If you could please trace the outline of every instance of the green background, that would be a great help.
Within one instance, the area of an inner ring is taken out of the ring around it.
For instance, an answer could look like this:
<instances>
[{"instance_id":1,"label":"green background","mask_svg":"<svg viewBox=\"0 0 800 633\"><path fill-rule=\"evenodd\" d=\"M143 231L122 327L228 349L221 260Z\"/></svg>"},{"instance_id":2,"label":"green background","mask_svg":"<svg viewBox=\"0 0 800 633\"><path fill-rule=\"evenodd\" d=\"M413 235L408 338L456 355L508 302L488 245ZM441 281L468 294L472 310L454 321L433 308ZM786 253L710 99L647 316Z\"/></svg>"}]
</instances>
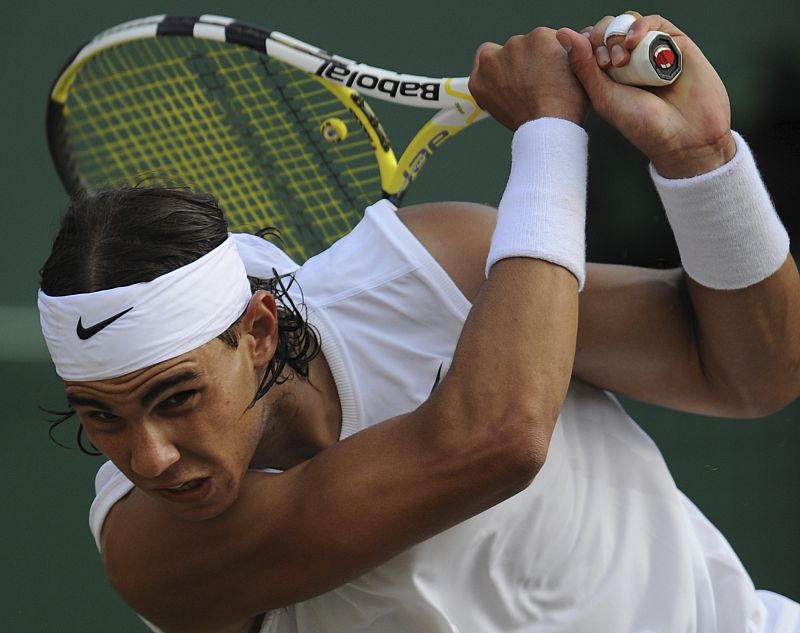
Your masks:
<instances>
[{"instance_id":1,"label":"green background","mask_svg":"<svg viewBox=\"0 0 800 633\"><path fill-rule=\"evenodd\" d=\"M379 66L430 76L468 74L473 50L484 40L499 41L538 25L583 27L606 13L618 14L631 6L588 0L545 4L528 1L353 2L183 1L120 3L83 0L68 3L5 1L2 44L3 78L0 155L3 212L0 311L0 372L5 431L0 453L1 485L0 630L18 632L60 631L71 632L141 631L145 630L106 585L86 522L94 474L101 461L52 444L39 405L56 408L63 405L60 385L47 360L34 309L37 272L45 258L65 196L49 161L44 134L44 114L49 85L64 60L76 47L102 29L131 18L160 13L184 14L219 13L288 33L329 50ZM800 407L796 404L766 419L755 421L718 420L675 414L628 401L625 405L660 445L679 485L726 534L758 585L800 599L800 515L797 488L800 478ZM635 8L644 13L661 12L680 25L700 44L729 87L736 128L747 135L789 229L796 236L794 180L800 172L800 108L792 97L798 86L800 4L793 0L766 2L680 0L667 5L641 1ZM591 118L589 253L592 260L658 266L675 265L675 248L648 179L645 162L599 122ZM508 133L492 122L485 122L454 140L432 159L406 200L465 199L496 204L508 169ZM423 115L375 106L396 146L402 147ZM58 436L73 445L74 426Z\"/></svg>"}]
</instances>

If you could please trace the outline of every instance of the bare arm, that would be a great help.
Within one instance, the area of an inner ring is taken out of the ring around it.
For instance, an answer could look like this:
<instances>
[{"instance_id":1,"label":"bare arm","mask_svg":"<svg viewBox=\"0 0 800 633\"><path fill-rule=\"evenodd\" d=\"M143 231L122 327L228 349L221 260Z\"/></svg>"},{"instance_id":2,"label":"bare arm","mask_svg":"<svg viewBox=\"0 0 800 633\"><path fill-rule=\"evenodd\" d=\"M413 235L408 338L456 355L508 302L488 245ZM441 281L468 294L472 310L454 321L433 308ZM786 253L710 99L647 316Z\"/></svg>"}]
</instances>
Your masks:
<instances>
[{"instance_id":1,"label":"bare arm","mask_svg":"<svg viewBox=\"0 0 800 633\"><path fill-rule=\"evenodd\" d=\"M416 410L360 432L279 475L248 473L238 499L222 514L206 521L188 522L166 512L158 502L136 490L116 506L107 518L103 536L104 563L113 585L135 609L170 633L238 630L259 613L328 591L386 560L406 548L501 501L529 484L546 458L552 428L565 396L574 356L577 325L577 284L574 276L561 267L533 259L512 258L497 263L478 295L458 344L451 368L431 398ZM563 114L558 103L582 118L585 99L571 75L552 31L540 30L513 43L516 63L490 63L487 70L475 70L473 87L480 89L487 73L503 72L519 63L536 65L521 74L541 80L543 76L553 78L541 100L533 87L520 100L527 108L541 102L548 104L541 112L526 111L521 118ZM245 320L244 344L255 338L256 324ZM479 56L484 62L504 53L493 49Z\"/></svg>"},{"instance_id":2,"label":"bare arm","mask_svg":"<svg viewBox=\"0 0 800 633\"><path fill-rule=\"evenodd\" d=\"M696 283L679 270L657 271L615 266L593 266L581 299L581 323L575 367L576 375L598 386L645 401L690 412L728 417L757 417L766 415L790 403L800 394L799 372L800 354L800 284L793 260L789 258L775 274L754 286L734 291L711 290Z\"/></svg>"},{"instance_id":3,"label":"bare arm","mask_svg":"<svg viewBox=\"0 0 800 633\"><path fill-rule=\"evenodd\" d=\"M755 417L765 415L793 401L800 392L800 282L794 261L789 257L781 269L763 282L739 291L717 291L705 288L687 278L680 269L659 270L617 265L588 264L586 285L580 296L580 314L574 376L596 386L650 403L690 412L729 417ZM471 203L437 203L401 209L400 216L448 272L468 299L473 299L484 277L483 264L494 224L495 210Z\"/></svg>"},{"instance_id":4,"label":"bare arm","mask_svg":"<svg viewBox=\"0 0 800 633\"><path fill-rule=\"evenodd\" d=\"M792 255L786 256L785 236L770 240L759 237L764 227L737 234L737 227L750 227L748 217L774 218L774 211L763 209L758 195L740 209L732 197L722 207L704 206L697 199L680 203L699 205L688 209L672 207L671 223L681 216L686 224L675 234L686 265L700 279L731 278L727 270L753 266L764 251L775 264L742 282L708 282L710 286L728 288L732 290L713 290L687 276L664 280L652 275L618 273L614 282L605 270L602 287L615 292L627 286L631 289L631 310L637 310L637 299L646 296L661 307L650 322L643 320L629 333L647 347L647 329L654 330L649 339L665 334L678 344L671 352L663 348L659 357L665 366L655 374L644 373L630 381L634 390L642 383L675 373L657 403L700 412L732 416L761 416L791 402L800 393L800 340L797 325L800 321L800 284ZM583 36L568 29L559 30L559 40L568 48L571 66L587 92L594 109L648 158L663 183L686 183L685 179L710 172L732 161L738 149L730 127L730 107L727 92L718 75L694 42L662 16L654 15L636 19L628 35L609 38L610 52L602 43L609 17L601 20ZM651 91L613 83L601 68L628 63L630 52L649 30L667 31L683 50L684 73L674 84ZM586 319L613 331L620 312L609 304L604 309L605 318L594 318L587 310ZM577 370L589 372L596 382L604 384L598 358ZM763 251L737 257L742 244L756 240ZM708 276L708 262L698 266L698 253L706 250L716 264L713 275ZM736 234L721 248L714 236ZM671 320L664 316L672 312L689 316ZM701 229L710 218L717 222L712 229ZM698 231L706 243L698 243L693 234ZM669 286L678 286L678 294L668 292ZM621 357L618 364L634 360Z\"/></svg>"}]
</instances>

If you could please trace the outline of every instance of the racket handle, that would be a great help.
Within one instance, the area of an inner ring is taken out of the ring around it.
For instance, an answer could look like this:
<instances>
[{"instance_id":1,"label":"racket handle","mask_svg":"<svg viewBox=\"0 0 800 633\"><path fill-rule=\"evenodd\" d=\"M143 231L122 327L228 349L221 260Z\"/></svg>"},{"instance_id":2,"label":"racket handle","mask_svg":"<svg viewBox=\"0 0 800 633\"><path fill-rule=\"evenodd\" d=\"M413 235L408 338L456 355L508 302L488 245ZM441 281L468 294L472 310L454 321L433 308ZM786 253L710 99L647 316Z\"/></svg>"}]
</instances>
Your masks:
<instances>
[{"instance_id":1,"label":"racket handle","mask_svg":"<svg viewBox=\"0 0 800 633\"><path fill-rule=\"evenodd\" d=\"M682 71L682 56L679 48L670 35L659 31L651 31L644 38L631 52L629 64L619 68L609 67L606 72L617 82L630 85L643 86L661 86L668 85L675 81Z\"/></svg>"}]
</instances>

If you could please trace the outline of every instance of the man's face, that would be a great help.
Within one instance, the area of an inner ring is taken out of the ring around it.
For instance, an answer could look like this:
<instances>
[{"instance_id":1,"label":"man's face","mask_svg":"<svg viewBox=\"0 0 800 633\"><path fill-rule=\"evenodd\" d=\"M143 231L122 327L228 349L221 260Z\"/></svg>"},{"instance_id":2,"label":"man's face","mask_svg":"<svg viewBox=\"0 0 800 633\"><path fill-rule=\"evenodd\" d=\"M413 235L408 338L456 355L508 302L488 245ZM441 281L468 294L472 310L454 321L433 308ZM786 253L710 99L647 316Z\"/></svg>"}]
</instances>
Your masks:
<instances>
[{"instance_id":1,"label":"man's face","mask_svg":"<svg viewBox=\"0 0 800 633\"><path fill-rule=\"evenodd\" d=\"M240 343L236 350L216 338L194 351L119 378L89 382L70 382L65 385L68 400L80 417L88 438L140 489L163 503L173 512L189 519L202 520L218 515L236 499L241 482L262 435L264 427L262 405L249 407L256 390L259 373L253 359L252 346Z\"/></svg>"}]
</instances>

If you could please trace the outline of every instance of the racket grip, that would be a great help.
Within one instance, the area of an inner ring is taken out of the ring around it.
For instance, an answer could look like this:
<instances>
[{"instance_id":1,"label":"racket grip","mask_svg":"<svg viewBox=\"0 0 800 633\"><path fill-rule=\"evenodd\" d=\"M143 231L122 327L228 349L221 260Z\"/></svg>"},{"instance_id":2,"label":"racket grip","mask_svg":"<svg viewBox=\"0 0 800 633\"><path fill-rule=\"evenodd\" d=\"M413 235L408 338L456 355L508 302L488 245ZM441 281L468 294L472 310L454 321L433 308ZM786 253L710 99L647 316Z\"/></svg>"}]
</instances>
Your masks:
<instances>
[{"instance_id":1,"label":"racket grip","mask_svg":"<svg viewBox=\"0 0 800 633\"><path fill-rule=\"evenodd\" d=\"M606 71L616 82L636 86L661 86L668 85L674 82L680 74L682 69L682 56L679 48L670 35L659 31L651 31L644 38L631 52L629 64L619 68L609 67Z\"/></svg>"}]
</instances>

